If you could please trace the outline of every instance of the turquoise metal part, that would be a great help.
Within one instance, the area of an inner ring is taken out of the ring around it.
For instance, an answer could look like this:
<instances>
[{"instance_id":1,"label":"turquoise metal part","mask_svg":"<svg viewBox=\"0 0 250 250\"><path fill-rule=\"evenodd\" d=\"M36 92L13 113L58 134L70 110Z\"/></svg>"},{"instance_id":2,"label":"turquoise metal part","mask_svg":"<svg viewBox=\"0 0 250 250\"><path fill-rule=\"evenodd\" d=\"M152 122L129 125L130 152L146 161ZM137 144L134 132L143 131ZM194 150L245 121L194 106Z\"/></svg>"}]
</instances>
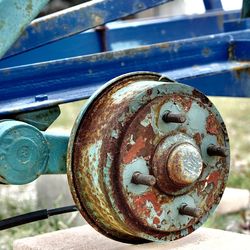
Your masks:
<instances>
[{"instance_id":1,"label":"turquoise metal part","mask_svg":"<svg viewBox=\"0 0 250 250\"><path fill-rule=\"evenodd\" d=\"M66 174L66 166L67 150L68 146L69 136L55 135L48 133L43 133L43 134L46 139L48 143L48 147L50 152L49 159L47 165L46 171L42 174Z\"/></svg>"},{"instance_id":2,"label":"turquoise metal part","mask_svg":"<svg viewBox=\"0 0 250 250\"><path fill-rule=\"evenodd\" d=\"M39 13L42 9L50 0L0 0L0 35L1 39L0 40L0 59L22 33L26 27Z\"/></svg>"},{"instance_id":3,"label":"turquoise metal part","mask_svg":"<svg viewBox=\"0 0 250 250\"><path fill-rule=\"evenodd\" d=\"M32 182L33 181L43 174L66 174L66 157L68 141L68 136L55 136L40 131L33 126L20 121L10 120L2 120L0 123L0 183L5 184L11 184L20 185Z\"/></svg>"},{"instance_id":4,"label":"turquoise metal part","mask_svg":"<svg viewBox=\"0 0 250 250\"><path fill-rule=\"evenodd\" d=\"M34 126L40 130L44 131L58 118L60 114L60 110L59 106L54 106L56 107L51 107L46 109L38 110L25 113L22 113L14 116L13 119L25 122L29 124ZM43 98L46 98L48 96L43 96ZM42 98L42 96L39 97Z\"/></svg>"},{"instance_id":5,"label":"turquoise metal part","mask_svg":"<svg viewBox=\"0 0 250 250\"><path fill-rule=\"evenodd\" d=\"M47 141L40 131L34 127L23 122L10 120L0 122L0 181L5 184L15 184L19 185L28 183L34 180L46 170L46 168L49 156L49 150Z\"/></svg>"},{"instance_id":6,"label":"turquoise metal part","mask_svg":"<svg viewBox=\"0 0 250 250\"><path fill-rule=\"evenodd\" d=\"M169 241L177 239L189 234L202 225L217 206L223 193L228 176L230 161L228 154L218 154L214 150L213 154L208 154L208 148L215 144L222 152L224 148L229 149L229 140L225 126L219 113L207 97L192 87L171 80L159 74L151 72L136 72L123 75L110 81L94 94L83 109L76 121L70 139L68 154L68 178L74 200L84 218L100 232L110 238L124 242L137 243L148 241ZM139 173L146 181L147 177L157 181L147 184L133 181L134 176Z\"/></svg>"}]
</instances>

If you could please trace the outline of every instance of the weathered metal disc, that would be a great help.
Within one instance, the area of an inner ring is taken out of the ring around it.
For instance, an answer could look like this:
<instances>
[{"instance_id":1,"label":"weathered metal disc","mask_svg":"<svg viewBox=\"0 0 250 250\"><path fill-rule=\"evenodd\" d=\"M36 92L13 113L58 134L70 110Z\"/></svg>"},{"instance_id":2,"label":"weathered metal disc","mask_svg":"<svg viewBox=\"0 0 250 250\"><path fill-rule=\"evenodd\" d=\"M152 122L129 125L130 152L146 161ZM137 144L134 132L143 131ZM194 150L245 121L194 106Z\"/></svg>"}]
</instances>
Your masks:
<instances>
[{"instance_id":1,"label":"weathered metal disc","mask_svg":"<svg viewBox=\"0 0 250 250\"><path fill-rule=\"evenodd\" d=\"M76 122L71 135L68 158L68 177L73 197L80 211L86 220L99 231L109 237L123 242L138 243L148 240L153 241L163 241L174 240L189 234L203 224L207 217L217 206L223 193L229 170L229 157L209 156L206 149L212 144L229 149L229 141L225 126L221 117L212 103L201 93L189 86L174 82L155 73L147 72L136 72L116 78L109 82L100 90L94 94L82 111ZM132 183L132 177L135 172L154 176L157 183L153 186ZM183 204L201 209L198 218L180 214L179 209ZM168 112L185 115L185 119L179 123L163 121L162 117Z\"/></svg>"}]
</instances>

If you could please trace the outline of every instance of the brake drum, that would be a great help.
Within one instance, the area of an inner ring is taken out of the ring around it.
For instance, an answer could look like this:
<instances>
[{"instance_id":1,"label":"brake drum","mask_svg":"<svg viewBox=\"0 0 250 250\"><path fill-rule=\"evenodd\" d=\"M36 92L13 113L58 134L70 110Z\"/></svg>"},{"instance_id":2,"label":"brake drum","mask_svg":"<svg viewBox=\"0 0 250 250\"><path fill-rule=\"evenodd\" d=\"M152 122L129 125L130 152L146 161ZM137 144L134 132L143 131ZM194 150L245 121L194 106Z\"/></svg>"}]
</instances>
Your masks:
<instances>
[{"instance_id":1,"label":"brake drum","mask_svg":"<svg viewBox=\"0 0 250 250\"><path fill-rule=\"evenodd\" d=\"M74 200L84 218L97 230L108 237L122 242L139 243L150 241L171 241L189 234L201 226L215 209L221 199L229 173L229 141L227 132L221 116L215 107L204 94L189 86L175 82L156 73L146 72L136 72L117 77L106 84L89 99L76 121L70 139L68 159L68 178Z\"/></svg>"}]
</instances>

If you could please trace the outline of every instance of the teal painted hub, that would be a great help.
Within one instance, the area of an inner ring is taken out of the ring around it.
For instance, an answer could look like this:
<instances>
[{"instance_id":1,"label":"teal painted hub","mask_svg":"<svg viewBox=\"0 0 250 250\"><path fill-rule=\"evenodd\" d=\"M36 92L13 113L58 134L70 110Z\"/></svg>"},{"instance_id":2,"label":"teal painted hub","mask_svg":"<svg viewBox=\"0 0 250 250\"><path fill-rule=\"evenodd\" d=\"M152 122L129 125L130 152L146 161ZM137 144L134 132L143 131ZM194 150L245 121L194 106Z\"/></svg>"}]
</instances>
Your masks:
<instances>
[{"instance_id":1,"label":"teal painted hub","mask_svg":"<svg viewBox=\"0 0 250 250\"><path fill-rule=\"evenodd\" d=\"M229 155L219 156L216 151L216 147L222 149L229 149L229 142L227 132L221 116L207 97L192 87L172 81L156 73L148 72L136 72L118 77L110 81L91 97L79 116L76 122L71 135L68 154L68 177L72 193L79 210L88 222L105 235L116 240L133 243L152 241L169 241L177 239L191 233L204 223L217 206L223 193L229 172Z\"/></svg>"},{"instance_id":2,"label":"teal painted hub","mask_svg":"<svg viewBox=\"0 0 250 250\"><path fill-rule=\"evenodd\" d=\"M48 145L47 141L43 135L39 130L32 126L22 122L9 120L4 121L0 122L0 182L8 184L23 184L28 183L34 180L41 174L45 171L49 155Z\"/></svg>"}]
</instances>

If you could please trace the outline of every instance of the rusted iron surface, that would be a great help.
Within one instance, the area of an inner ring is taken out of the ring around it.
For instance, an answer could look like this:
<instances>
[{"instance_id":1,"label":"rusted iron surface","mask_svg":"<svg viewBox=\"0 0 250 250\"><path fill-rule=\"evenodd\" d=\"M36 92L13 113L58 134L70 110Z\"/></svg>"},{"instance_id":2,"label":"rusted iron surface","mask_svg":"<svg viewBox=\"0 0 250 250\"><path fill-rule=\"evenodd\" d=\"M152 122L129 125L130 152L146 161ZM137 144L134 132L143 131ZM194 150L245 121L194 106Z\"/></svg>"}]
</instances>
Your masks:
<instances>
[{"instance_id":1,"label":"rusted iron surface","mask_svg":"<svg viewBox=\"0 0 250 250\"><path fill-rule=\"evenodd\" d=\"M224 190L229 170L229 157L211 156L207 155L207 148L211 143L229 149L229 143L227 134L223 121L218 112L208 98L191 87L171 81L163 82L161 76L155 73L145 72L138 72L121 76L109 82L90 99L87 105L78 117L72 133L68 158L68 177L74 199L83 216L99 231L107 236L120 241L136 243L147 240L154 241L174 240L189 234L205 222L208 216L217 206ZM139 172L144 177L154 176L156 180L156 185L136 184L133 180L134 174ZM170 122L165 123L163 116L168 112L175 114L185 114L185 119L182 123ZM199 212L197 217L181 214L179 210L184 202L188 208L197 208Z\"/></svg>"}]
</instances>

